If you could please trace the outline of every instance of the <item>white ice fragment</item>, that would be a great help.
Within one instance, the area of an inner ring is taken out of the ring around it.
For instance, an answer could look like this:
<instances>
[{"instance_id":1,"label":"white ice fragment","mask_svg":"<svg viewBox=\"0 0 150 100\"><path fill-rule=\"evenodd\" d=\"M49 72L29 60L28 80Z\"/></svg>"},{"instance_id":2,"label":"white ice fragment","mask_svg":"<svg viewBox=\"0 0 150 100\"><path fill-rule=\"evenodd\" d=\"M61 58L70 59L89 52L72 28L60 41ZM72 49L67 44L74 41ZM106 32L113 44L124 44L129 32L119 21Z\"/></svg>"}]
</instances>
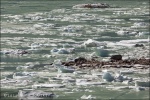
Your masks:
<instances>
[{"instance_id":1,"label":"white ice fragment","mask_svg":"<svg viewBox=\"0 0 150 100\"><path fill-rule=\"evenodd\" d=\"M129 35L129 31L119 30L121 31L116 32L117 34L122 36L125 35Z\"/></svg>"},{"instance_id":2,"label":"white ice fragment","mask_svg":"<svg viewBox=\"0 0 150 100\"><path fill-rule=\"evenodd\" d=\"M85 96L87 95L83 95L82 97L81 95L81 99L87 99L85 100L91 99L89 100L93 99L96 99L96 97L94 97L91 95Z\"/></svg>"},{"instance_id":3,"label":"white ice fragment","mask_svg":"<svg viewBox=\"0 0 150 100\"><path fill-rule=\"evenodd\" d=\"M58 88L65 87L65 85L61 84L35 84L31 86L33 87L31 88Z\"/></svg>"},{"instance_id":4,"label":"white ice fragment","mask_svg":"<svg viewBox=\"0 0 150 100\"><path fill-rule=\"evenodd\" d=\"M76 85L81 85L85 86L90 85L105 85L107 83L103 82L86 82L82 81L80 82L76 82Z\"/></svg>"},{"instance_id":5,"label":"white ice fragment","mask_svg":"<svg viewBox=\"0 0 150 100\"><path fill-rule=\"evenodd\" d=\"M50 51L52 54L67 54L74 53L75 49L73 48L66 48L62 47L64 48L58 48L60 49L54 48Z\"/></svg>"},{"instance_id":6,"label":"white ice fragment","mask_svg":"<svg viewBox=\"0 0 150 100\"><path fill-rule=\"evenodd\" d=\"M133 74L135 72L131 70L122 70L121 69L120 74Z\"/></svg>"},{"instance_id":7,"label":"white ice fragment","mask_svg":"<svg viewBox=\"0 0 150 100\"><path fill-rule=\"evenodd\" d=\"M128 85L129 84L129 80L126 80L121 83L126 84Z\"/></svg>"},{"instance_id":8,"label":"white ice fragment","mask_svg":"<svg viewBox=\"0 0 150 100\"><path fill-rule=\"evenodd\" d=\"M89 39L82 44L86 47L97 47L97 42L91 39Z\"/></svg>"}]
</instances>

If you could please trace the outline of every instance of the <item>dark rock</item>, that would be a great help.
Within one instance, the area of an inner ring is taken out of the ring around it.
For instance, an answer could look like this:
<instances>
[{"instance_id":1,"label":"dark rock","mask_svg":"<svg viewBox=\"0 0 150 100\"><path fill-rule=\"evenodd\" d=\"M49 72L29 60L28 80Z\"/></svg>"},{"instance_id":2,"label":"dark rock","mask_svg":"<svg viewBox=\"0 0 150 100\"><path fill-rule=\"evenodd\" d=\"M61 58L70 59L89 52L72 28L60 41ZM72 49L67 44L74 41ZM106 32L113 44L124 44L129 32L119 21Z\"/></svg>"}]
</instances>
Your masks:
<instances>
[{"instance_id":1,"label":"dark rock","mask_svg":"<svg viewBox=\"0 0 150 100\"><path fill-rule=\"evenodd\" d=\"M134 47L144 47L144 45L142 44L135 44Z\"/></svg>"},{"instance_id":2,"label":"dark rock","mask_svg":"<svg viewBox=\"0 0 150 100\"><path fill-rule=\"evenodd\" d=\"M23 50L21 50L16 53L18 54L22 54L20 55L26 54L30 54L30 52Z\"/></svg>"},{"instance_id":3,"label":"dark rock","mask_svg":"<svg viewBox=\"0 0 150 100\"><path fill-rule=\"evenodd\" d=\"M110 61L115 61L122 60L122 55L112 55L110 59L112 60Z\"/></svg>"},{"instance_id":4,"label":"dark rock","mask_svg":"<svg viewBox=\"0 0 150 100\"><path fill-rule=\"evenodd\" d=\"M77 63L82 62L83 63L87 61L85 58L80 57L74 60L76 64Z\"/></svg>"},{"instance_id":5,"label":"dark rock","mask_svg":"<svg viewBox=\"0 0 150 100\"><path fill-rule=\"evenodd\" d=\"M93 58L90 60L88 60L82 57L77 58L73 61L66 62L62 62L63 65L68 66L77 66L79 68L88 68L86 67L95 68L97 67L102 68L134 68L132 67L142 69L148 69L150 66L147 65L150 65L150 59L141 58L137 59L130 59L122 60L122 56L120 55L114 55L110 57L111 61L107 61L105 62L97 60ZM133 66L136 64L143 65L141 66Z\"/></svg>"}]
</instances>

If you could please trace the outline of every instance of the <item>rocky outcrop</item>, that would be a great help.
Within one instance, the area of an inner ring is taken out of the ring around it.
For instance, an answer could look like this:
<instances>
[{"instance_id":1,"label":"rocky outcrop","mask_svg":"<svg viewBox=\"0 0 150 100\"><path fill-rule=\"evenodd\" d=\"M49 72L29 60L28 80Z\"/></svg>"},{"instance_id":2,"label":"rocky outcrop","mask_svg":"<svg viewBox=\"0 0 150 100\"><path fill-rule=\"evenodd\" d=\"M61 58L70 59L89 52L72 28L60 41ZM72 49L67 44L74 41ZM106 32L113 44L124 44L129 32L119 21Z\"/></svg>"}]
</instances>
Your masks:
<instances>
[{"instance_id":1,"label":"rocky outcrop","mask_svg":"<svg viewBox=\"0 0 150 100\"><path fill-rule=\"evenodd\" d=\"M122 55L112 55L110 59L112 60L110 61L115 61L122 60Z\"/></svg>"},{"instance_id":2,"label":"rocky outcrop","mask_svg":"<svg viewBox=\"0 0 150 100\"><path fill-rule=\"evenodd\" d=\"M75 66L79 68L84 68L88 67L89 69L89 67L94 68L108 68L112 67L117 68L133 68L144 69L148 69L150 64L150 59L143 58L135 59L130 59L122 60L122 58L121 60L122 56L118 56L121 58L119 59L118 57L118 59L113 61L114 62L110 61L104 61L106 62L102 61L99 61L93 58L94 59L89 60L82 57L77 58L73 61L66 62L62 62L63 65L68 66Z\"/></svg>"},{"instance_id":3,"label":"rocky outcrop","mask_svg":"<svg viewBox=\"0 0 150 100\"><path fill-rule=\"evenodd\" d=\"M79 4L72 7L74 8L109 8L110 6L108 4L104 3L100 3L96 4Z\"/></svg>"},{"instance_id":4,"label":"rocky outcrop","mask_svg":"<svg viewBox=\"0 0 150 100\"><path fill-rule=\"evenodd\" d=\"M135 44L134 47L144 47L144 45L142 44Z\"/></svg>"}]
</instances>

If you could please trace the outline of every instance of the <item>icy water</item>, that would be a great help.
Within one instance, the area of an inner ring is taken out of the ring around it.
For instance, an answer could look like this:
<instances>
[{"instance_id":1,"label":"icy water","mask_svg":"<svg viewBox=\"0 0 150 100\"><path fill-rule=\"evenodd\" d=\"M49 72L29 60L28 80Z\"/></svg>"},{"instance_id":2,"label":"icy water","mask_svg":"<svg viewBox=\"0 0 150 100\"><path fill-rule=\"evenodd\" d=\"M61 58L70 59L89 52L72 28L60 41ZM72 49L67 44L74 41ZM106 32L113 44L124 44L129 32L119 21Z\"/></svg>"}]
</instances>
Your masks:
<instances>
[{"instance_id":1,"label":"icy water","mask_svg":"<svg viewBox=\"0 0 150 100\"><path fill-rule=\"evenodd\" d=\"M15 70L19 66L24 66L28 64L51 64L54 60L59 59L65 61L67 57L72 58L83 56L88 58L94 51L91 47L86 48L81 45L82 44L89 39L92 39L96 41L100 44L107 44L111 54L119 54L126 53L132 57L149 57L148 52L149 46L149 42L140 42L145 45L145 49L139 48L133 48L130 44L123 46L118 46L114 44L121 43L118 41L127 40L144 39L148 39L149 35L149 0L1 0L1 50L5 50L10 49L14 50L18 49L25 50L29 50L32 54L22 55L9 55L1 54L1 79L4 79L4 77L12 78L12 74L15 72L21 72L25 70ZM52 88L45 89L43 90L49 91L53 91L57 96L53 99L75 99L73 100L81 99L80 97L84 95L91 95L99 99L149 99L149 90L141 91L137 92L131 89L115 90L106 89L105 86L77 86L73 83L68 83L66 88L50 89ZM1 88L1 97L4 99L17 98L16 96L19 90L25 88L31 88L31 85L23 87L14 86L10 86L10 88L6 86ZM81 4L85 3L105 3L109 4L112 8L101 9L97 8L93 9L81 8L73 8L74 5ZM67 54L53 55L50 51L54 48L62 48L65 43L65 48L75 48L75 52ZM57 70L50 70L50 69L45 72L49 73L42 76L44 77L51 77L57 75ZM31 43L37 43L42 44L38 50L30 50ZM134 74L133 77L148 77L148 74ZM116 33L121 30L128 31L128 33L121 35ZM46 70L41 69L28 70L31 71L39 72L43 72ZM44 79L40 79L38 81L44 82ZM3 95L5 94L10 94L10 97ZM103 59L103 56L98 59ZM112 85L111 82L107 84ZM113 43L114 47L111 45ZM45 81L48 82L48 80Z\"/></svg>"}]
</instances>

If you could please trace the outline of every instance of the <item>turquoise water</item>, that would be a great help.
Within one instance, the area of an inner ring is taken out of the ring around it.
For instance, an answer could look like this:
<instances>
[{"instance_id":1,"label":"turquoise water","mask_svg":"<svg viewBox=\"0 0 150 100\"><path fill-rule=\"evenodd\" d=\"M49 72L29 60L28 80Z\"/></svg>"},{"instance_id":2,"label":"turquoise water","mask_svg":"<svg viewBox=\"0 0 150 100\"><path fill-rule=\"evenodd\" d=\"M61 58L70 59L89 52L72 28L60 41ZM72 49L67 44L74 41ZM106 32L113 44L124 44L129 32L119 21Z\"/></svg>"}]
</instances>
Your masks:
<instances>
[{"instance_id":1,"label":"turquoise water","mask_svg":"<svg viewBox=\"0 0 150 100\"><path fill-rule=\"evenodd\" d=\"M1 55L1 68L3 68L0 72L10 72L11 74L6 76L11 78L13 72L17 72L16 67L24 65L29 62L34 64L38 63L43 64L48 64L52 63L56 59L66 60L67 57L72 57L87 56L93 52L93 49L89 48L80 47L80 44L89 39L95 40L99 42L117 42L122 40L143 39L147 39L148 35L143 35L138 37L134 35L127 35L121 36L115 33L121 29L129 30L127 31L132 32L138 31L141 32L149 32L149 0L87 0L1 0L1 50L8 49L20 49L25 50L30 49L30 45L35 42L48 45L39 50L34 51L30 54L21 56L15 55ZM98 99L149 99L149 90L137 92L133 90L128 89L117 91L119 90L109 90L104 87L98 86L82 87L78 87L74 84L65 90L49 89L44 89L48 91L52 91L58 95L60 95L55 99L78 99L85 94L94 96ZM100 3L107 3L114 8L98 9L74 9L72 8L74 5L88 3ZM75 53L66 55L62 55L49 57L47 56L51 55L50 50L54 48L62 48L65 43L69 45L67 47L75 48ZM16 94L19 89L8 89L5 88L1 89L3 99L7 99L3 95L5 93L12 93ZM125 47L123 50L119 49L118 51L119 53L126 52L132 48ZM142 23L147 24L139 27L131 28L136 23ZM72 89L77 88L81 91L72 92ZM84 91L87 89L93 90L94 92ZM6 75L1 75L2 80ZM111 51L112 54L117 52L115 51ZM33 71L41 72L37 70L33 70ZM68 29L69 26L72 29ZM141 77L147 77L146 75ZM64 93L66 92L71 92L71 93ZM20 88L25 88L24 86ZM147 46L149 45L145 44ZM148 55L145 56L148 57Z\"/></svg>"}]
</instances>

